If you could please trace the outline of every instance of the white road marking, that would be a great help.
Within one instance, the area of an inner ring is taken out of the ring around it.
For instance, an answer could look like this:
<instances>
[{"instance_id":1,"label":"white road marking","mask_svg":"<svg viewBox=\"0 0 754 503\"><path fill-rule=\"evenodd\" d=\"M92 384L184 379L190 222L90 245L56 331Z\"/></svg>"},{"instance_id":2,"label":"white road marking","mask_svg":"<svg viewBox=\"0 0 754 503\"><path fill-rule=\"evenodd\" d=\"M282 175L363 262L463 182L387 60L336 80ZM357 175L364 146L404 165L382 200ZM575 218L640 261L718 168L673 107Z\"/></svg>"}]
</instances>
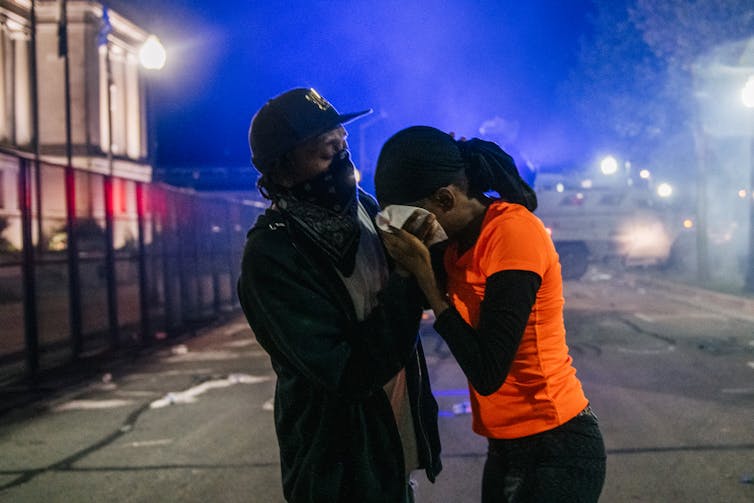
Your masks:
<instances>
[{"instance_id":1,"label":"white road marking","mask_svg":"<svg viewBox=\"0 0 754 503\"><path fill-rule=\"evenodd\" d=\"M230 374L227 379L210 380L180 392L169 392L162 398L154 401L150 404L150 408L160 408L175 404L192 403L196 402L198 396L212 389L223 388L238 384L252 384L271 380L271 376L255 376L244 374Z\"/></svg>"},{"instance_id":2,"label":"white road marking","mask_svg":"<svg viewBox=\"0 0 754 503\"><path fill-rule=\"evenodd\" d=\"M678 319L691 319L714 320L726 320L730 318L714 313L705 313L701 312L693 313L657 313L650 315L643 313L637 312L632 314L637 318L649 323L654 323L660 321L670 321Z\"/></svg>"},{"instance_id":3,"label":"white road marking","mask_svg":"<svg viewBox=\"0 0 754 503\"><path fill-rule=\"evenodd\" d=\"M644 348L646 349L639 348L635 348L617 347L617 350L621 352L635 354L658 354L666 352L670 352L675 351L676 347L673 345L667 345L666 347L660 348Z\"/></svg>"},{"instance_id":4,"label":"white road marking","mask_svg":"<svg viewBox=\"0 0 754 503\"><path fill-rule=\"evenodd\" d=\"M731 394L754 394L754 388L726 388L721 390L722 393Z\"/></svg>"},{"instance_id":5,"label":"white road marking","mask_svg":"<svg viewBox=\"0 0 754 503\"><path fill-rule=\"evenodd\" d=\"M245 330L251 332L249 325L245 323L238 323L227 326L224 332L224 335L229 336Z\"/></svg>"},{"instance_id":6,"label":"white road marking","mask_svg":"<svg viewBox=\"0 0 754 503\"><path fill-rule=\"evenodd\" d=\"M747 366L753 369L754 369L754 361L749 361L751 362L747 362Z\"/></svg>"},{"instance_id":7,"label":"white road marking","mask_svg":"<svg viewBox=\"0 0 754 503\"><path fill-rule=\"evenodd\" d=\"M123 447L131 447L135 448L142 447L148 447L166 445L172 443L174 439L156 439L154 440L140 441L136 441L128 443L123 445Z\"/></svg>"},{"instance_id":8,"label":"white road marking","mask_svg":"<svg viewBox=\"0 0 754 503\"><path fill-rule=\"evenodd\" d=\"M133 400L115 399L110 399L108 400L73 400L54 407L52 411L59 412L73 410L90 410L116 408L132 404Z\"/></svg>"},{"instance_id":9,"label":"white road marking","mask_svg":"<svg viewBox=\"0 0 754 503\"><path fill-rule=\"evenodd\" d=\"M225 347L236 348L251 346L256 344L256 340L254 339L248 338L250 339L245 339L234 341L232 341L224 345Z\"/></svg>"},{"instance_id":10,"label":"white road marking","mask_svg":"<svg viewBox=\"0 0 754 503\"><path fill-rule=\"evenodd\" d=\"M241 353L229 351L208 351L180 354L168 357L162 359L163 362L172 363L188 362L207 361L214 361L231 360L244 358L261 356L267 354L263 351L259 350L260 351L250 351Z\"/></svg>"},{"instance_id":11,"label":"white road marking","mask_svg":"<svg viewBox=\"0 0 754 503\"><path fill-rule=\"evenodd\" d=\"M262 406L262 410L269 411L273 411L274 409L274 398L269 398Z\"/></svg>"}]
</instances>

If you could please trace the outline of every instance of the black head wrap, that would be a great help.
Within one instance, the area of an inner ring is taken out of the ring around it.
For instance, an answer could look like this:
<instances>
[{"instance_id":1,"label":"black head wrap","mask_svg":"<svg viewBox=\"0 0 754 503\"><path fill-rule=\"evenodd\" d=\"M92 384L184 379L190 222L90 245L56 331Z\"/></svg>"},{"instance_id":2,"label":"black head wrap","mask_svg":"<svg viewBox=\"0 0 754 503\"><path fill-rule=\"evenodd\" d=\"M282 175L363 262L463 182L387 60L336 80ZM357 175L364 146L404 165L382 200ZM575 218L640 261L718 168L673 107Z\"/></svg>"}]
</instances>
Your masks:
<instances>
[{"instance_id":1,"label":"black head wrap","mask_svg":"<svg viewBox=\"0 0 754 503\"><path fill-rule=\"evenodd\" d=\"M493 190L505 201L520 204L533 212L537 206L536 192L520 177L513 159L496 144L475 138L467 141L456 141L449 135L435 128L424 126L413 126L398 132L387 141L381 150L375 174L375 184L376 194L381 205L413 203L429 196L437 189L467 179L469 195L479 197Z\"/></svg>"},{"instance_id":2,"label":"black head wrap","mask_svg":"<svg viewBox=\"0 0 754 503\"><path fill-rule=\"evenodd\" d=\"M400 131L387 140L380 152L375 173L375 184L376 194L381 205L412 203L429 196L437 189L463 179L465 165L455 141L451 136L434 128L423 126L414 126Z\"/></svg>"}]
</instances>

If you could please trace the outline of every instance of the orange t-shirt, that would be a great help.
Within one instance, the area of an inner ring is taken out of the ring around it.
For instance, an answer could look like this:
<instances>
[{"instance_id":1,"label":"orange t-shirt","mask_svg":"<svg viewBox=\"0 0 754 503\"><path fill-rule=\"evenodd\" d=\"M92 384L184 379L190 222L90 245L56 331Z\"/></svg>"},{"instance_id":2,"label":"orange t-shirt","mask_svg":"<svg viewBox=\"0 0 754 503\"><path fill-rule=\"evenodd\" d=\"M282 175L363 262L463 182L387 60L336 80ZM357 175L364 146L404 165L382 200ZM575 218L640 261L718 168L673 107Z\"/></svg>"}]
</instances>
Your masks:
<instances>
[{"instance_id":1,"label":"orange t-shirt","mask_svg":"<svg viewBox=\"0 0 754 503\"><path fill-rule=\"evenodd\" d=\"M520 344L505 382L496 392L488 396L479 395L469 384L473 419L473 430L480 435L492 438L518 438L553 429L576 416L588 403L576 374L565 340L561 270L559 259L552 241L542 222L522 205L496 201L487 210L478 239L473 247L459 256L456 244L448 246L444 259L448 280L447 289L453 305L465 320L474 328L478 327L480 306L484 296L487 277L504 270L523 270L535 272L542 280Z\"/></svg>"}]
</instances>

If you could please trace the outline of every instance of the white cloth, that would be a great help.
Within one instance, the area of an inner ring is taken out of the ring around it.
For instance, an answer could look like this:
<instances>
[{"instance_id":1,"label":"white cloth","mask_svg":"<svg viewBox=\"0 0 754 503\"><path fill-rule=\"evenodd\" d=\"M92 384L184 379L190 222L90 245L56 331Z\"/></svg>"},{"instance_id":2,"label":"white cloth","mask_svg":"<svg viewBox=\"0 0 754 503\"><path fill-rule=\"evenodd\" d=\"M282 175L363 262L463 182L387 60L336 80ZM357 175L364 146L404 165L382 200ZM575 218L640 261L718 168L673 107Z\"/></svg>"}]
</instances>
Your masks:
<instances>
[{"instance_id":1,"label":"white cloth","mask_svg":"<svg viewBox=\"0 0 754 503\"><path fill-rule=\"evenodd\" d=\"M388 278L388 267L380 239L370 217L361 204L359 204L358 216L361 227L359 247L356 257L356 264L353 272L348 278L339 273L350 294L358 319L363 321L378 304L377 294L386 285ZM405 369L401 369L395 376L383 386L392 408L402 445L407 475L419 466L417 442L407 388Z\"/></svg>"},{"instance_id":2,"label":"white cloth","mask_svg":"<svg viewBox=\"0 0 754 503\"><path fill-rule=\"evenodd\" d=\"M398 228L403 228L403 226L410 216L417 212L419 215L414 222L414 225L410 228L404 229L413 234L423 224L430 212L422 208L412 206L398 205L389 205L382 211L377 214L376 219L377 226L383 231L390 232L389 225ZM448 237L444 230L438 222L434 220L425 243L428 246L447 240Z\"/></svg>"},{"instance_id":3,"label":"white cloth","mask_svg":"<svg viewBox=\"0 0 754 503\"><path fill-rule=\"evenodd\" d=\"M347 277L338 272L351 296L358 319L363 321L378 304L377 293L382 290L387 283L389 273L387 262L380 239L369 215L359 202L358 209L358 216L360 227L360 235L354 271Z\"/></svg>"}]
</instances>

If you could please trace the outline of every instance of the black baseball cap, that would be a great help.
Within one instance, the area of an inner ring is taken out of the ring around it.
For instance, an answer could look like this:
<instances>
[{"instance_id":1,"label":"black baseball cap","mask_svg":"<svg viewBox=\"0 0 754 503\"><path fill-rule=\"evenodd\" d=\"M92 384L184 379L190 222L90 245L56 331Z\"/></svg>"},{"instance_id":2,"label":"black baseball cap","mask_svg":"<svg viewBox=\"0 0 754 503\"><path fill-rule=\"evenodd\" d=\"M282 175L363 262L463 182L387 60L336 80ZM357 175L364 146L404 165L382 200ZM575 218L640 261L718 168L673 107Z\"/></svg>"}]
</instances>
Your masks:
<instances>
[{"instance_id":1,"label":"black baseball cap","mask_svg":"<svg viewBox=\"0 0 754 503\"><path fill-rule=\"evenodd\" d=\"M295 88L269 100L253 117L249 131L249 141L254 165L262 173L267 173L283 155L289 152L300 143L362 116L371 113L371 109L353 113L341 114L313 88Z\"/></svg>"}]
</instances>

